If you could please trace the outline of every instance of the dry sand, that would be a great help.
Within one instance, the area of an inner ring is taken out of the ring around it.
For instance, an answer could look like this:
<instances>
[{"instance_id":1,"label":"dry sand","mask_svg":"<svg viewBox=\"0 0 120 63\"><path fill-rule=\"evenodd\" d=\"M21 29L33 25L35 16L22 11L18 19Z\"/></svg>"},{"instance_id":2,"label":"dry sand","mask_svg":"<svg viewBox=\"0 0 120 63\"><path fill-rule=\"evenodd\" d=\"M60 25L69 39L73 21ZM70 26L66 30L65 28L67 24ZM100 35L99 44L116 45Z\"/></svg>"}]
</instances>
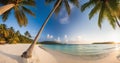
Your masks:
<instances>
[{"instance_id":1,"label":"dry sand","mask_svg":"<svg viewBox=\"0 0 120 63\"><path fill-rule=\"evenodd\" d=\"M29 59L22 58L20 57L23 52L29 47L29 44L7 44L5 45L0 45L0 63L57 63L55 59L54 59L52 55L51 55L47 52L40 48L36 45L36 47L34 49L33 53L33 57Z\"/></svg>"},{"instance_id":2,"label":"dry sand","mask_svg":"<svg viewBox=\"0 0 120 63\"><path fill-rule=\"evenodd\" d=\"M0 45L0 63L120 63L120 59L119 61L116 57L119 55L120 55L120 51L119 50L115 50L112 52L98 55L94 56L76 56L63 53L57 52L59 51L54 51L49 49L45 49L41 48L37 45L36 46L34 49L33 53L33 57L29 59L21 58L20 56L29 46L29 44L7 44L5 45Z\"/></svg>"}]
</instances>

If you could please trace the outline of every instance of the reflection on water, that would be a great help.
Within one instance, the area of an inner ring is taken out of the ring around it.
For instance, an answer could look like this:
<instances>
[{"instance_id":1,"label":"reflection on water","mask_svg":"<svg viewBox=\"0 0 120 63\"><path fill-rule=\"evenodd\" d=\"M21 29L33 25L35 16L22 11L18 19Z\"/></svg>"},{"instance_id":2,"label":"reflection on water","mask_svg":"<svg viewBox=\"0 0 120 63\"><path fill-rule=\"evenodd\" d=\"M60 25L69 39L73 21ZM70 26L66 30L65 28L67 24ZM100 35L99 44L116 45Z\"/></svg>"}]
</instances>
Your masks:
<instances>
[{"instance_id":1,"label":"reflection on water","mask_svg":"<svg viewBox=\"0 0 120 63\"><path fill-rule=\"evenodd\" d=\"M101 54L89 55L80 55L80 58L84 60L98 60L103 59L109 55L109 53L103 53Z\"/></svg>"},{"instance_id":2,"label":"reflection on water","mask_svg":"<svg viewBox=\"0 0 120 63\"><path fill-rule=\"evenodd\" d=\"M57 51L61 51L60 52L72 55L78 56L82 59L87 60L98 60L102 59L106 57L112 52L114 51L112 50L119 50L120 49L120 45L116 44L88 44L86 45L43 45L43 47L49 48ZM118 58L119 57L120 59L120 56L116 57Z\"/></svg>"},{"instance_id":3,"label":"reflection on water","mask_svg":"<svg viewBox=\"0 0 120 63\"><path fill-rule=\"evenodd\" d=\"M115 50L119 50L120 48L119 44L115 44Z\"/></svg>"}]
</instances>

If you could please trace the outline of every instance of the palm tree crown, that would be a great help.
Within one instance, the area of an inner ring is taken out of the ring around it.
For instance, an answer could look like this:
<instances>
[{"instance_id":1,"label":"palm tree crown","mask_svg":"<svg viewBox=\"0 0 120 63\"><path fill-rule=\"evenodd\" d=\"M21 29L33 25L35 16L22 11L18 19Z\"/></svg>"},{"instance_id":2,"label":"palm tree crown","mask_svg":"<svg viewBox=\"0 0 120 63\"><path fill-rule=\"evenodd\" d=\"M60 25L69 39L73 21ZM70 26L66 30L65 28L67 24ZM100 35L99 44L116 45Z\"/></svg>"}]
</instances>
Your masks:
<instances>
[{"instance_id":1,"label":"palm tree crown","mask_svg":"<svg viewBox=\"0 0 120 63\"><path fill-rule=\"evenodd\" d=\"M0 24L0 35L1 33L0 37L2 37L6 38L9 34L7 28L8 27L4 24Z\"/></svg>"},{"instance_id":2,"label":"palm tree crown","mask_svg":"<svg viewBox=\"0 0 120 63\"><path fill-rule=\"evenodd\" d=\"M89 14L89 19L90 19L98 12L99 12L98 25L101 29L101 23L102 23L104 18L107 18L109 22L112 26L114 29L116 27L116 23L118 20L117 21L118 17L120 20L119 14L120 16L120 11L119 13L120 8L118 7L120 7L119 3L120 1L118 0L89 0L88 2L82 5L81 10L82 11L83 11L87 8L92 7L90 6L94 6Z\"/></svg>"},{"instance_id":3,"label":"palm tree crown","mask_svg":"<svg viewBox=\"0 0 120 63\"><path fill-rule=\"evenodd\" d=\"M78 9L79 7L79 1L77 0L62 0L62 1L58 7L56 8L55 13L56 14L58 14L64 4L66 10L68 14L69 16L71 12L70 6L70 2L71 3L77 7ZM60 0L54 1L56 0L45 0L46 4L48 4L55 1L54 8L56 6L59 1Z\"/></svg>"},{"instance_id":4,"label":"palm tree crown","mask_svg":"<svg viewBox=\"0 0 120 63\"><path fill-rule=\"evenodd\" d=\"M3 0L5 1L1 0L0 0L0 4L2 4L4 6L9 7L11 5L13 5L13 7L12 7L8 10L3 10L6 8L1 6L0 10L6 11L6 12L2 14L2 18L4 22L5 21L9 18L8 17L12 11L13 10L14 10L14 14L16 19L17 19L19 26L26 26L28 22L27 18L25 14L26 13L31 14L29 15L35 16L35 15L29 8L28 10L28 6L35 6L35 4L34 0ZM7 5L8 5L8 6L7 6Z\"/></svg>"},{"instance_id":5,"label":"palm tree crown","mask_svg":"<svg viewBox=\"0 0 120 63\"><path fill-rule=\"evenodd\" d=\"M24 34L25 36L31 38L31 36L29 32L27 30Z\"/></svg>"}]
</instances>

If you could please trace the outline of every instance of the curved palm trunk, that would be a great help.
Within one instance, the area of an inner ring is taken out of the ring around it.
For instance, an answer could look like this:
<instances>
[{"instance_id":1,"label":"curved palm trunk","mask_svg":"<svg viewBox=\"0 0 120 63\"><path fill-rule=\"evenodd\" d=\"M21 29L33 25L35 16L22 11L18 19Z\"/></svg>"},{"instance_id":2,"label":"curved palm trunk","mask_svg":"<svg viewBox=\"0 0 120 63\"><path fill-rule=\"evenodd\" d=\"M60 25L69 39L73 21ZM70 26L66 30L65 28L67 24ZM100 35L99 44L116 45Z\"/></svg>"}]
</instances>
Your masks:
<instances>
[{"instance_id":1,"label":"curved palm trunk","mask_svg":"<svg viewBox=\"0 0 120 63\"><path fill-rule=\"evenodd\" d=\"M0 9L0 15L1 15L15 6L15 4L6 4L8 5L1 6Z\"/></svg>"},{"instance_id":2,"label":"curved palm trunk","mask_svg":"<svg viewBox=\"0 0 120 63\"><path fill-rule=\"evenodd\" d=\"M33 42L27 50L28 51L23 52L23 55L22 53L21 57L28 58L32 57L32 52L35 45L38 39L42 32L48 21L56 9L60 4L62 1L63 0L59 0L59 2L57 4L52 10L43 24L35 38Z\"/></svg>"}]
</instances>

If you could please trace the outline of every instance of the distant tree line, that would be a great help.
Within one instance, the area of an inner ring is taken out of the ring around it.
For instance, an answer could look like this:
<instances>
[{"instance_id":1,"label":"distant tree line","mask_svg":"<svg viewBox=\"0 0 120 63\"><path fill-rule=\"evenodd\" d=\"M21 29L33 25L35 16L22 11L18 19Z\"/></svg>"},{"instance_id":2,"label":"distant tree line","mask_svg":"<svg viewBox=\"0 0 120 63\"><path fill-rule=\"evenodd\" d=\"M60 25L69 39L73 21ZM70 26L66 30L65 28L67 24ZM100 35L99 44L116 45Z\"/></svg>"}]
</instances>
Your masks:
<instances>
[{"instance_id":1,"label":"distant tree line","mask_svg":"<svg viewBox=\"0 0 120 63\"><path fill-rule=\"evenodd\" d=\"M31 39L31 36L29 32L27 31L26 31L23 36L18 29L18 31L15 31L13 27L7 28L8 27L4 24L0 24L0 44L5 44L6 43L10 44L23 43L30 43L34 40Z\"/></svg>"}]
</instances>

